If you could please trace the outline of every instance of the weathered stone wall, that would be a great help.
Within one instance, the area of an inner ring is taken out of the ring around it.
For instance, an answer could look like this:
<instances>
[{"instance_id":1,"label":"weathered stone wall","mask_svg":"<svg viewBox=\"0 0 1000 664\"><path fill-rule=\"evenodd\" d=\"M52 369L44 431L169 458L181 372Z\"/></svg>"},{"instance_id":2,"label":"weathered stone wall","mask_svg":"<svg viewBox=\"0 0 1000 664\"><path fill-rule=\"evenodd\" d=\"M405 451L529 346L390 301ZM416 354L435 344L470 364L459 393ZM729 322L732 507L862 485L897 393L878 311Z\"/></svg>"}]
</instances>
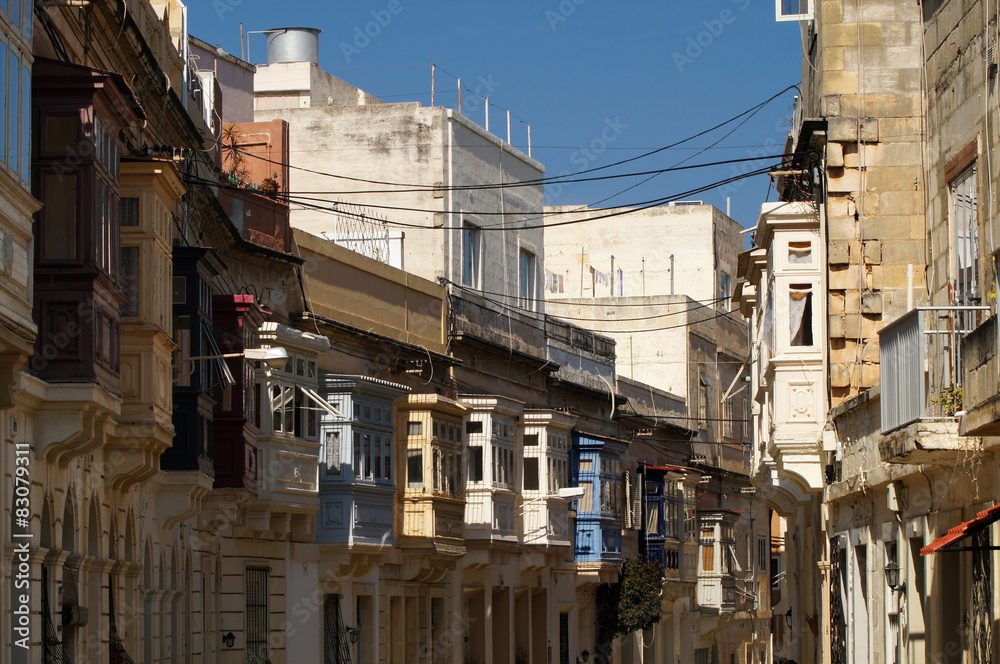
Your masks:
<instances>
[{"instance_id":1,"label":"weathered stone wall","mask_svg":"<svg viewBox=\"0 0 1000 664\"><path fill-rule=\"evenodd\" d=\"M820 3L814 44L809 47L803 82L805 114L818 113L827 118L827 205L829 284L830 377L832 403L838 404L879 383L877 331L906 311L911 273L915 305L925 301L923 189L921 99L921 19L918 4L879 0L861 3L829 0ZM807 45L814 35L806 28Z\"/></svg>"}]
</instances>

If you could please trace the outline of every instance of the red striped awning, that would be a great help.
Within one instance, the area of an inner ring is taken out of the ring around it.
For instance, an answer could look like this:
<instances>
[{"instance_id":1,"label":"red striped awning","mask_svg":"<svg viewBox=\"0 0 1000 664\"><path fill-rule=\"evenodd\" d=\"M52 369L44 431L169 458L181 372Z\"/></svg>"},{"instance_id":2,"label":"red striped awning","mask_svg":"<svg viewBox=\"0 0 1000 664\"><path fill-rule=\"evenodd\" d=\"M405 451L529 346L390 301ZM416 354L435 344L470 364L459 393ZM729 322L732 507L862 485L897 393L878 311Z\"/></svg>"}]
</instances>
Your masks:
<instances>
[{"instance_id":1,"label":"red striped awning","mask_svg":"<svg viewBox=\"0 0 1000 664\"><path fill-rule=\"evenodd\" d=\"M978 513L976 517L949 529L945 535L935 540L930 544L924 547L920 551L921 556L929 555L945 549L989 526L1000 519L1000 503Z\"/></svg>"}]
</instances>

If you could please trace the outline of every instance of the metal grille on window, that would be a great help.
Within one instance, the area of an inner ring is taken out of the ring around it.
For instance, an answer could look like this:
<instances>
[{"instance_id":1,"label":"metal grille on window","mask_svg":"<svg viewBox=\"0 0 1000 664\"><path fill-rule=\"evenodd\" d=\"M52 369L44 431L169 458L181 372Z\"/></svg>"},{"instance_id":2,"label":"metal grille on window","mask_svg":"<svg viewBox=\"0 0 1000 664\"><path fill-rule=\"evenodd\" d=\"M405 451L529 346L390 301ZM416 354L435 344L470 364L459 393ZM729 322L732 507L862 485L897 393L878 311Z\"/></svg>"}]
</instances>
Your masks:
<instances>
[{"instance_id":1,"label":"metal grille on window","mask_svg":"<svg viewBox=\"0 0 1000 664\"><path fill-rule=\"evenodd\" d=\"M42 622L43 664L71 664L70 660L64 651L51 616L51 611L49 601L49 581L47 568L43 567L41 571L41 606Z\"/></svg>"},{"instance_id":2,"label":"metal grille on window","mask_svg":"<svg viewBox=\"0 0 1000 664\"><path fill-rule=\"evenodd\" d=\"M972 628L974 655L973 664L987 664L991 662L992 642L992 584L991 561L992 550L990 532L989 528L984 528L973 536L973 570L972 589L973 621Z\"/></svg>"},{"instance_id":3,"label":"metal grille on window","mask_svg":"<svg viewBox=\"0 0 1000 664\"><path fill-rule=\"evenodd\" d=\"M268 651L269 572L269 568L251 568L246 569L246 637L247 659L248 664L269 664Z\"/></svg>"},{"instance_id":4,"label":"metal grille on window","mask_svg":"<svg viewBox=\"0 0 1000 664\"><path fill-rule=\"evenodd\" d=\"M340 603L343 596L339 594L329 594L325 596L324 605L324 664L351 664L351 658L349 646L349 638L343 620Z\"/></svg>"},{"instance_id":5,"label":"metal grille on window","mask_svg":"<svg viewBox=\"0 0 1000 664\"><path fill-rule=\"evenodd\" d=\"M844 613L845 579L845 562L846 553L840 545L839 540L833 540L831 547L832 556L830 577L831 581L830 605L831 619L830 631L831 645L831 664L846 664L847 658L846 617Z\"/></svg>"},{"instance_id":6,"label":"metal grille on window","mask_svg":"<svg viewBox=\"0 0 1000 664\"><path fill-rule=\"evenodd\" d=\"M114 598L115 596L114 588L115 582L114 577L109 575L109 638L110 664L134 664L134 660L128 654L117 632L115 604Z\"/></svg>"}]
</instances>

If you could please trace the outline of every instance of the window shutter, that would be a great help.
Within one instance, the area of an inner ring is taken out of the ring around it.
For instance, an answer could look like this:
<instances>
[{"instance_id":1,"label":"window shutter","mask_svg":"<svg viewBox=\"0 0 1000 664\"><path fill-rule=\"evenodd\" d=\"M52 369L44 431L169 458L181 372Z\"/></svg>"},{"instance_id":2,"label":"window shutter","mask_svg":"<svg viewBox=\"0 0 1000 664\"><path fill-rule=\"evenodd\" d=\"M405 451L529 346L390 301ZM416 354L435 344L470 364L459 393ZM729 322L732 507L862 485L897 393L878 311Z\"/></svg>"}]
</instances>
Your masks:
<instances>
[{"instance_id":1,"label":"window shutter","mask_svg":"<svg viewBox=\"0 0 1000 664\"><path fill-rule=\"evenodd\" d=\"M635 520L633 511L631 509L631 503L629 502L631 495L631 474L626 470L623 475L623 484L622 482L624 497L623 503L625 507L624 522L624 526L627 530L633 528Z\"/></svg>"}]
</instances>

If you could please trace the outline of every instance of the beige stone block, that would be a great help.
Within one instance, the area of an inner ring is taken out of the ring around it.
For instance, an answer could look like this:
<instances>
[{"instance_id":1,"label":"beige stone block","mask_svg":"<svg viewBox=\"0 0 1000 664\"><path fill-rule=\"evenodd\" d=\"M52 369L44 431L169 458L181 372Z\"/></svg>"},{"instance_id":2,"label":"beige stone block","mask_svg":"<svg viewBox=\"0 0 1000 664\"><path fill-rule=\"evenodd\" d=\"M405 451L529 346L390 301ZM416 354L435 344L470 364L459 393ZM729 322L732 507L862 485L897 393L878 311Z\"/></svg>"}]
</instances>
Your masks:
<instances>
[{"instance_id":1,"label":"beige stone block","mask_svg":"<svg viewBox=\"0 0 1000 664\"><path fill-rule=\"evenodd\" d=\"M842 144L835 142L829 142L827 145L827 161L828 167L835 168L840 168L844 167L844 153Z\"/></svg>"},{"instance_id":2,"label":"beige stone block","mask_svg":"<svg viewBox=\"0 0 1000 664\"><path fill-rule=\"evenodd\" d=\"M864 259L865 263L871 265L882 263L882 250L880 241L866 241L864 244Z\"/></svg>"},{"instance_id":3,"label":"beige stone block","mask_svg":"<svg viewBox=\"0 0 1000 664\"><path fill-rule=\"evenodd\" d=\"M860 275L858 265L852 265L850 266L830 266L829 273L829 282L828 287L832 290L847 290L858 289L860 282Z\"/></svg>"},{"instance_id":4,"label":"beige stone block","mask_svg":"<svg viewBox=\"0 0 1000 664\"><path fill-rule=\"evenodd\" d=\"M850 256L850 264L856 264L860 262L861 250L861 242L858 240L854 240L850 242L850 248L849 252Z\"/></svg>"},{"instance_id":5,"label":"beige stone block","mask_svg":"<svg viewBox=\"0 0 1000 664\"><path fill-rule=\"evenodd\" d=\"M845 313L845 292L833 291L829 295L829 306L831 314L841 314Z\"/></svg>"},{"instance_id":6,"label":"beige stone block","mask_svg":"<svg viewBox=\"0 0 1000 664\"><path fill-rule=\"evenodd\" d=\"M905 117L903 118L884 118L879 120L879 135L883 141L889 142L902 141L919 141L921 134L920 120L916 117Z\"/></svg>"},{"instance_id":7,"label":"beige stone block","mask_svg":"<svg viewBox=\"0 0 1000 664\"><path fill-rule=\"evenodd\" d=\"M847 290L845 296L845 313L853 313L855 314L860 313L860 304L861 298L858 290Z\"/></svg>"},{"instance_id":8,"label":"beige stone block","mask_svg":"<svg viewBox=\"0 0 1000 664\"><path fill-rule=\"evenodd\" d=\"M912 239L912 225L910 217L893 215L879 215L875 216L865 216L860 223L862 240L881 240L884 244L887 240Z\"/></svg>"},{"instance_id":9,"label":"beige stone block","mask_svg":"<svg viewBox=\"0 0 1000 664\"><path fill-rule=\"evenodd\" d=\"M829 47L823 49L822 54L821 69L828 72L845 70L845 55L843 47Z\"/></svg>"},{"instance_id":10,"label":"beige stone block","mask_svg":"<svg viewBox=\"0 0 1000 664\"><path fill-rule=\"evenodd\" d=\"M857 120L857 116L846 116L842 117L828 118L828 140L838 142L856 142L858 134ZM849 94L844 94L843 98L848 98ZM852 92L856 93L856 89Z\"/></svg>"},{"instance_id":11,"label":"beige stone block","mask_svg":"<svg viewBox=\"0 0 1000 664\"><path fill-rule=\"evenodd\" d=\"M831 338L846 338L846 330L844 326L845 319L844 315L831 314L828 318L828 333Z\"/></svg>"},{"instance_id":12,"label":"beige stone block","mask_svg":"<svg viewBox=\"0 0 1000 664\"><path fill-rule=\"evenodd\" d=\"M913 190L914 180L920 176L917 168L910 166L887 166L873 165L869 161L865 179L866 190L880 192Z\"/></svg>"},{"instance_id":13,"label":"beige stone block","mask_svg":"<svg viewBox=\"0 0 1000 664\"><path fill-rule=\"evenodd\" d=\"M857 223L853 216L830 216L828 220L830 240L854 240L857 236Z\"/></svg>"},{"instance_id":14,"label":"beige stone block","mask_svg":"<svg viewBox=\"0 0 1000 664\"><path fill-rule=\"evenodd\" d=\"M880 381L880 364L863 364L862 366L861 379L862 383L861 387L869 388L879 385Z\"/></svg>"},{"instance_id":15,"label":"beige stone block","mask_svg":"<svg viewBox=\"0 0 1000 664\"><path fill-rule=\"evenodd\" d=\"M831 386L837 388L843 388L850 387L850 371L847 365L836 363L831 365L830 374Z\"/></svg>"},{"instance_id":16,"label":"beige stone block","mask_svg":"<svg viewBox=\"0 0 1000 664\"><path fill-rule=\"evenodd\" d=\"M850 261L850 253L849 249L850 243L848 240L830 240L828 244L828 262L832 265L847 265Z\"/></svg>"},{"instance_id":17,"label":"beige stone block","mask_svg":"<svg viewBox=\"0 0 1000 664\"><path fill-rule=\"evenodd\" d=\"M862 361L870 363L878 363L880 359L880 349L879 340L877 337L870 340L864 345L862 353Z\"/></svg>"},{"instance_id":18,"label":"beige stone block","mask_svg":"<svg viewBox=\"0 0 1000 664\"><path fill-rule=\"evenodd\" d=\"M857 346L855 342L842 339L831 339L830 361L834 363L850 364L856 361L857 357Z\"/></svg>"},{"instance_id":19,"label":"beige stone block","mask_svg":"<svg viewBox=\"0 0 1000 664\"><path fill-rule=\"evenodd\" d=\"M841 168L839 169L829 169L828 174L829 185L828 187L829 191L834 193L843 192L856 192L859 188L859 173L856 169ZM845 154L845 160L847 159Z\"/></svg>"},{"instance_id":20,"label":"beige stone block","mask_svg":"<svg viewBox=\"0 0 1000 664\"><path fill-rule=\"evenodd\" d=\"M867 339L877 338L878 332L882 327L881 315L875 314L868 314L862 313L861 320L862 328L862 338Z\"/></svg>"},{"instance_id":21,"label":"beige stone block","mask_svg":"<svg viewBox=\"0 0 1000 664\"><path fill-rule=\"evenodd\" d=\"M861 300L861 313L866 314L882 314L882 294L877 292L875 293L863 293Z\"/></svg>"},{"instance_id":22,"label":"beige stone block","mask_svg":"<svg viewBox=\"0 0 1000 664\"><path fill-rule=\"evenodd\" d=\"M920 270L923 262L924 246L924 242L917 240L898 240L882 244L882 259L884 263L905 264L914 264L915 270Z\"/></svg>"},{"instance_id":23,"label":"beige stone block","mask_svg":"<svg viewBox=\"0 0 1000 664\"><path fill-rule=\"evenodd\" d=\"M822 25L829 27L833 25L842 23L844 19L844 10L842 0L828 0L820 5L821 9L821 15Z\"/></svg>"},{"instance_id":24,"label":"beige stone block","mask_svg":"<svg viewBox=\"0 0 1000 664\"><path fill-rule=\"evenodd\" d=\"M856 339L863 338L864 334L862 317L858 314L844 314L844 323L845 337L849 339Z\"/></svg>"}]
</instances>

